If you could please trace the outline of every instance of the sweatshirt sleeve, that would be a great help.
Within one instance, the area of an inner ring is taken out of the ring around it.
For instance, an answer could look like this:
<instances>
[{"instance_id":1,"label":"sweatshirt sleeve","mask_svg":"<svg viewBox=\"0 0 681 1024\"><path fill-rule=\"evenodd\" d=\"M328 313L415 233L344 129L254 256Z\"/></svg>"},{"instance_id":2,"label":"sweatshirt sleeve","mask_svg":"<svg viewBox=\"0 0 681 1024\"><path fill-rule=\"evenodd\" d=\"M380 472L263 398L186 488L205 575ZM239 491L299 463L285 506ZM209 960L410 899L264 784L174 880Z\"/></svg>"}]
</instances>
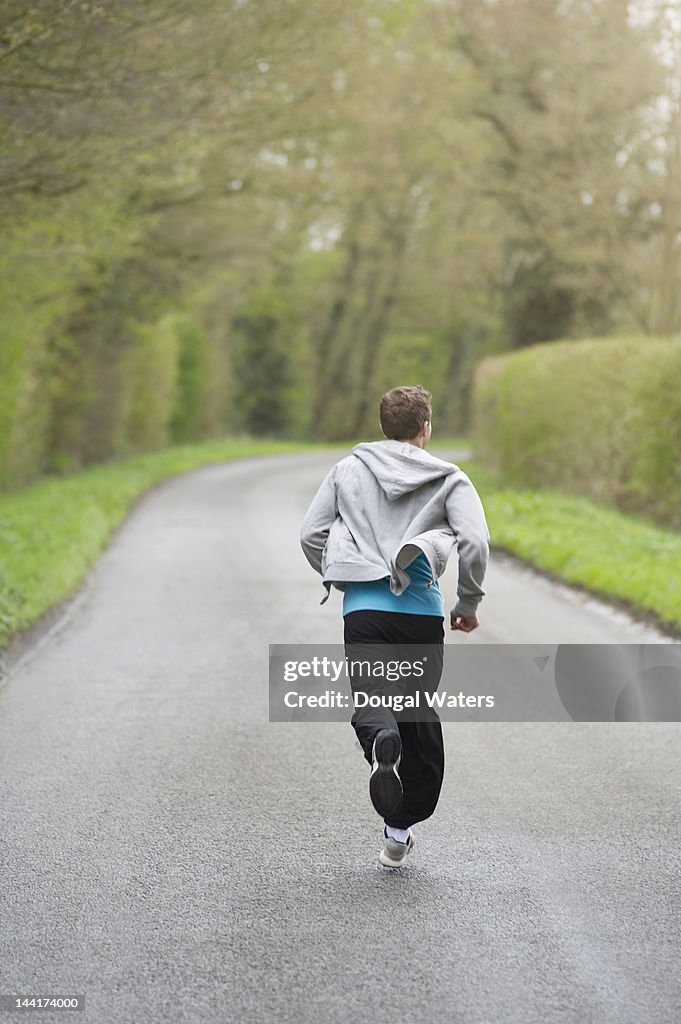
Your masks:
<instances>
[{"instance_id":1,"label":"sweatshirt sleeve","mask_svg":"<svg viewBox=\"0 0 681 1024\"><path fill-rule=\"evenodd\" d=\"M300 543L307 559L311 566L323 576L321 564L322 556L331 527L338 513L336 494L336 466L334 466L324 479L310 505L303 521L300 532Z\"/></svg>"},{"instance_id":2,"label":"sweatshirt sleeve","mask_svg":"<svg viewBox=\"0 0 681 1024\"><path fill-rule=\"evenodd\" d=\"M459 470L447 496L445 504L448 521L457 538L459 565L459 574L457 591L458 601L452 610L453 615L475 615L479 603L486 593L482 587L488 563L490 536L481 500L473 484L467 474Z\"/></svg>"}]
</instances>

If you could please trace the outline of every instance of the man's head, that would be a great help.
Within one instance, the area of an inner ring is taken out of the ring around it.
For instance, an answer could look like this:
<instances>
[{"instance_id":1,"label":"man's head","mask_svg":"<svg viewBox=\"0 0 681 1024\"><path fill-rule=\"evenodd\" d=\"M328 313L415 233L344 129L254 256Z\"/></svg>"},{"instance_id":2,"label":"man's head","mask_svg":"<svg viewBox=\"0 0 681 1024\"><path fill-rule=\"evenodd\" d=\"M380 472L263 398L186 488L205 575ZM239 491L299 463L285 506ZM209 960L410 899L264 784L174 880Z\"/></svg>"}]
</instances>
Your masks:
<instances>
[{"instance_id":1,"label":"man's head","mask_svg":"<svg viewBox=\"0 0 681 1024\"><path fill-rule=\"evenodd\" d=\"M393 389L383 395L380 404L380 424L386 438L409 442L423 448L430 438L431 430L432 410L431 406L432 394L420 386L401 386Z\"/></svg>"}]
</instances>

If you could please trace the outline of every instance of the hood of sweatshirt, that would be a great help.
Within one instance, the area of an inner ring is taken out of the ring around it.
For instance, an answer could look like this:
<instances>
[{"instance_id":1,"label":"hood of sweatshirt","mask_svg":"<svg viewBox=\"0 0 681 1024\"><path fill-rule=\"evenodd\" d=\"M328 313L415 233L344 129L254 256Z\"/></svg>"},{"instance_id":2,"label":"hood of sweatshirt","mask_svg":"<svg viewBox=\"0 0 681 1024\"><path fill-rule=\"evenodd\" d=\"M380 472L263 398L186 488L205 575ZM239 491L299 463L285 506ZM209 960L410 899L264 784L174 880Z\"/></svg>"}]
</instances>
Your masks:
<instances>
[{"instance_id":1,"label":"hood of sweatshirt","mask_svg":"<svg viewBox=\"0 0 681 1024\"><path fill-rule=\"evenodd\" d=\"M389 499L393 500L413 491L424 484L444 477L457 471L457 466L439 459L422 449L408 443L394 440L385 440L374 442L361 443L352 448L352 454L361 460L370 470Z\"/></svg>"}]
</instances>

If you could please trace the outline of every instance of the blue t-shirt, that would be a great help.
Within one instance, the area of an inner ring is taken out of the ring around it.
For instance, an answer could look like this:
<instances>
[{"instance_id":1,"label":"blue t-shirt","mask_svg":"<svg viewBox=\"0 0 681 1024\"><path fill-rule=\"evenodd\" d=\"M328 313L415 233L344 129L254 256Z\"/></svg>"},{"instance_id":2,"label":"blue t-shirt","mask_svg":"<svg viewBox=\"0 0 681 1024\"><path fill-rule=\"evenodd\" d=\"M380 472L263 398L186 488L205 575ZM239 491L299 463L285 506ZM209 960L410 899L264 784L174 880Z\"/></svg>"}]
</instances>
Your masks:
<instances>
[{"instance_id":1,"label":"blue t-shirt","mask_svg":"<svg viewBox=\"0 0 681 1024\"><path fill-rule=\"evenodd\" d=\"M444 616L444 599L437 580L430 586L427 585L432 581L432 573L426 555L422 553L408 565L406 570L413 581L400 596L394 595L390 589L388 575L382 579L366 582L348 582L344 591L343 608L343 615L360 610L373 610L427 615Z\"/></svg>"}]
</instances>

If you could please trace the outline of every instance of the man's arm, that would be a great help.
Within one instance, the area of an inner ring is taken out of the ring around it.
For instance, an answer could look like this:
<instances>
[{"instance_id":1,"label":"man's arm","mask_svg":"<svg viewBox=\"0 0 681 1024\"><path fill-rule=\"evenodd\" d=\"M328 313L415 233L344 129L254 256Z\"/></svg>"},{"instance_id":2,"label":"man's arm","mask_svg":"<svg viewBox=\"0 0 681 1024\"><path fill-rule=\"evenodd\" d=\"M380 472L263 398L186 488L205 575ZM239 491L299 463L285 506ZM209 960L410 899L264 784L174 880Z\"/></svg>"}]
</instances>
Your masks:
<instances>
[{"instance_id":1,"label":"man's arm","mask_svg":"<svg viewBox=\"0 0 681 1024\"><path fill-rule=\"evenodd\" d=\"M458 601L451 612L452 624L457 617L475 618L478 605L485 593L482 586L488 562L490 536L481 500L468 475L460 469L448 494L445 505L448 521L457 538L459 564Z\"/></svg>"},{"instance_id":2,"label":"man's arm","mask_svg":"<svg viewBox=\"0 0 681 1024\"><path fill-rule=\"evenodd\" d=\"M303 521L300 532L300 543L307 559L310 564L318 573L322 574L321 560L330 529L338 514L336 496L336 467L334 466L329 472L320 486L308 509Z\"/></svg>"}]
</instances>

